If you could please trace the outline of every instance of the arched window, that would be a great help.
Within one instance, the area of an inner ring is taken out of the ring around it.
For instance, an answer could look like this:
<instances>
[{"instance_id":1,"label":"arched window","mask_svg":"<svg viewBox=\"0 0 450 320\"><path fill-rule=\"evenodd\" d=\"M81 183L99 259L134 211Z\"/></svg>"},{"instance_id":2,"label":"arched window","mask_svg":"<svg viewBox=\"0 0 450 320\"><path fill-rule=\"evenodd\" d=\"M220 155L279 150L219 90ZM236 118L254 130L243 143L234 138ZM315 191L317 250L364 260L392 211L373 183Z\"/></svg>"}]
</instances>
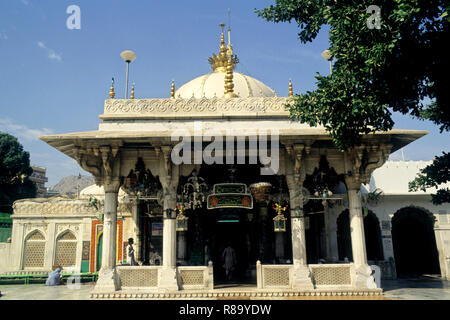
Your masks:
<instances>
[{"instance_id":1,"label":"arched window","mask_svg":"<svg viewBox=\"0 0 450 320\"><path fill-rule=\"evenodd\" d=\"M43 268L44 266L45 244L46 243L44 235L39 231L35 230L27 237L25 241L24 252L24 265L23 263L24 268Z\"/></svg>"},{"instance_id":2,"label":"arched window","mask_svg":"<svg viewBox=\"0 0 450 320\"><path fill-rule=\"evenodd\" d=\"M55 265L63 267L68 267L76 265L76 258L77 240L74 234L70 231L67 231L58 237L56 244L56 254Z\"/></svg>"}]
</instances>

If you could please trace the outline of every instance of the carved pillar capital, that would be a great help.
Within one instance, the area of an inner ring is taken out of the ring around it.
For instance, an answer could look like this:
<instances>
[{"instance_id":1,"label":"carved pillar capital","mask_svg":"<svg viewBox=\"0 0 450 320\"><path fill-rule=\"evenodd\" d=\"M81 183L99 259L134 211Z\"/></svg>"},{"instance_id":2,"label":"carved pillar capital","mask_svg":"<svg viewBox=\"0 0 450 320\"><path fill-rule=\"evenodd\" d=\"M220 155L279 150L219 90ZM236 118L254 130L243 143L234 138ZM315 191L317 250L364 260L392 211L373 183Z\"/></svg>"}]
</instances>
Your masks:
<instances>
[{"instance_id":1,"label":"carved pillar capital","mask_svg":"<svg viewBox=\"0 0 450 320\"><path fill-rule=\"evenodd\" d=\"M118 193L120 186L120 180L117 178L112 180L108 183L104 183L104 190L105 194L108 193Z\"/></svg>"},{"instance_id":2,"label":"carved pillar capital","mask_svg":"<svg viewBox=\"0 0 450 320\"><path fill-rule=\"evenodd\" d=\"M288 186L290 199L290 206L291 218L301 218L304 216L303 211L303 198L304 196L302 192L304 179L298 180L295 179L295 175L286 175L286 181Z\"/></svg>"},{"instance_id":3,"label":"carved pillar capital","mask_svg":"<svg viewBox=\"0 0 450 320\"><path fill-rule=\"evenodd\" d=\"M347 176L346 174L345 178L345 182L348 190L355 190L359 191L360 187L362 183L360 180L361 179L356 178L353 176Z\"/></svg>"},{"instance_id":4,"label":"carved pillar capital","mask_svg":"<svg viewBox=\"0 0 450 320\"><path fill-rule=\"evenodd\" d=\"M303 159L303 154L305 149L305 145L301 144L288 144L290 145L286 145L286 150L288 154L291 161L293 171L294 179L297 183L299 183L305 179L306 171L304 170Z\"/></svg>"},{"instance_id":5,"label":"carved pillar capital","mask_svg":"<svg viewBox=\"0 0 450 320\"><path fill-rule=\"evenodd\" d=\"M347 174L353 182L349 180L349 184L364 184L369 183L372 172L383 165L388 159L392 146L391 144L369 145L362 144L362 145L349 148L346 152L346 157L349 163Z\"/></svg>"}]
</instances>

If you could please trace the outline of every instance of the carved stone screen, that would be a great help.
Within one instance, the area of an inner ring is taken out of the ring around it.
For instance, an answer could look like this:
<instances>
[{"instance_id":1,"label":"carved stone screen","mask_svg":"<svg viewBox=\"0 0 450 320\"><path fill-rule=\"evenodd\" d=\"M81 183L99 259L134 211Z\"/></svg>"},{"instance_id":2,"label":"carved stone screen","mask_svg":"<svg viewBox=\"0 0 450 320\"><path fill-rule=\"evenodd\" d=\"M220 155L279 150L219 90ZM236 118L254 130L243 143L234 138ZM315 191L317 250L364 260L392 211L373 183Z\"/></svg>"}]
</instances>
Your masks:
<instances>
[{"instance_id":1,"label":"carved stone screen","mask_svg":"<svg viewBox=\"0 0 450 320\"><path fill-rule=\"evenodd\" d=\"M351 285L350 267L346 266L332 267L321 266L319 267L311 267L314 281L316 285Z\"/></svg>"},{"instance_id":2,"label":"carved stone screen","mask_svg":"<svg viewBox=\"0 0 450 320\"><path fill-rule=\"evenodd\" d=\"M63 267L67 267L76 265L76 257L77 241L75 236L70 232L65 232L62 236L58 238L56 246L56 257L55 264Z\"/></svg>"},{"instance_id":3,"label":"carved stone screen","mask_svg":"<svg viewBox=\"0 0 450 320\"><path fill-rule=\"evenodd\" d=\"M264 276L264 286L281 286L285 287L289 286L289 268L284 267L286 268L264 268L263 270Z\"/></svg>"},{"instance_id":4,"label":"carved stone screen","mask_svg":"<svg viewBox=\"0 0 450 320\"><path fill-rule=\"evenodd\" d=\"M203 285L204 281L204 271L202 270L180 270L180 275L183 285Z\"/></svg>"},{"instance_id":5,"label":"carved stone screen","mask_svg":"<svg viewBox=\"0 0 450 320\"><path fill-rule=\"evenodd\" d=\"M131 268L118 268L118 272L120 277L122 287L156 287L158 284L158 268L147 268L133 267Z\"/></svg>"},{"instance_id":6,"label":"carved stone screen","mask_svg":"<svg viewBox=\"0 0 450 320\"><path fill-rule=\"evenodd\" d=\"M24 268L43 268L44 266L45 242L45 238L40 232L36 231L30 235L27 239L25 243L24 254Z\"/></svg>"}]
</instances>

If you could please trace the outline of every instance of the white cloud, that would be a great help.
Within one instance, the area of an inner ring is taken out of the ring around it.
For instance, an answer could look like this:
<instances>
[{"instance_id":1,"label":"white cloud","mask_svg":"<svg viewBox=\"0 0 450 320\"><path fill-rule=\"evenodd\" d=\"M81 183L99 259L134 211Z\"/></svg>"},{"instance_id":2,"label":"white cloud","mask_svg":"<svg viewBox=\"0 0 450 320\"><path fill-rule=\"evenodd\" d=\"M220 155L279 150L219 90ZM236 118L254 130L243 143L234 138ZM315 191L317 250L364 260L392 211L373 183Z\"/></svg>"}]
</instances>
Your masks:
<instances>
[{"instance_id":1,"label":"white cloud","mask_svg":"<svg viewBox=\"0 0 450 320\"><path fill-rule=\"evenodd\" d=\"M38 136L54 133L51 129L46 128L38 129L34 129L30 128L25 125L15 123L9 119L0 119L0 132L5 132L27 141L38 140Z\"/></svg>"},{"instance_id":2,"label":"white cloud","mask_svg":"<svg viewBox=\"0 0 450 320\"><path fill-rule=\"evenodd\" d=\"M53 49L49 48L41 41L37 42L37 44L40 48L41 48L47 51L48 55L48 58L52 60L56 60L60 62L62 61L62 59L61 55L57 54Z\"/></svg>"},{"instance_id":3,"label":"white cloud","mask_svg":"<svg viewBox=\"0 0 450 320\"><path fill-rule=\"evenodd\" d=\"M6 33L5 32L1 32L0 30L0 40L8 40L8 37Z\"/></svg>"},{"instance_id":4,"label":"white cloud","mask_svg":"<svg viewBox=\"0 0 450 320\"><path fill-rule=\"evenodd\" d=\"M26 0L21 0L21 2L25 5L29 5L30 3L30 1Z\"/></svg>"}]
</instances>

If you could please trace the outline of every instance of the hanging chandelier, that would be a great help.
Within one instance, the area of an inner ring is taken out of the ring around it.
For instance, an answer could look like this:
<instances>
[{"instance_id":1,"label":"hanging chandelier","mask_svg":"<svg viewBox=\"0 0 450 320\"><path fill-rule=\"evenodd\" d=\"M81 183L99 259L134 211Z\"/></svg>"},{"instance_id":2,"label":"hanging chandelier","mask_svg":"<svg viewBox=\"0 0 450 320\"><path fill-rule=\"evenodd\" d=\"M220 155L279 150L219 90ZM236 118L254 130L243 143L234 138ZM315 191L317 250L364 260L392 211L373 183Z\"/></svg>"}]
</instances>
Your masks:
<instances>
[{"instance_id":1,"label":"hanging chandelier","mask_svg":"<svg viewBox=\"0 0 450 320\"><path fill-rule=\"evenodd\" d=\"M208 186L205 182L203 178L198 176L197 170L193 170L191 177L188 178L187 183L183 184L182 190L181 201L184 207L194 210L203 207L203 205L206 201L208 193Z\"/></svg>"},{"instance_id":2,"label":"hanging chandelier","mask_svg":"<svg viewBox=\"0 0 450 320\"><path fill-rule=\"evenodd\" d=\"M184 215L185 207L184 209L183 205L178 205L177 208L178 214L176 218L176 231L188 231L188 220L189 218Z\"/></svg>"},{"instance_id":3,"label":"hanging chandelier","mask_svg":"<svg viewBox=\"0 0 450 320\"><path fill-rule=\"evenodd\" d=\"M283 206L278 203L273 204L273 208L277 213L277 215L273 218L274 224L274 231L277 232L286 232L286 220L287 220L284 215L283 212L287 210L288 206L289 205Z\"/></svg>"},{"instance_id":4,"label":"hanging chandelier","mask_svg":"<svg viewBox=\"0 0 450 320\"><path fill-rule=\"evenodd\" d=\"M139 157L135 166L135 169L130 171L129 175L123 179L123 188L126 193L131 200L158 200L160 197L161 189L158 181L154 178L149 169L146 169L142 158Z\"/></svg>"}]
</instances>

